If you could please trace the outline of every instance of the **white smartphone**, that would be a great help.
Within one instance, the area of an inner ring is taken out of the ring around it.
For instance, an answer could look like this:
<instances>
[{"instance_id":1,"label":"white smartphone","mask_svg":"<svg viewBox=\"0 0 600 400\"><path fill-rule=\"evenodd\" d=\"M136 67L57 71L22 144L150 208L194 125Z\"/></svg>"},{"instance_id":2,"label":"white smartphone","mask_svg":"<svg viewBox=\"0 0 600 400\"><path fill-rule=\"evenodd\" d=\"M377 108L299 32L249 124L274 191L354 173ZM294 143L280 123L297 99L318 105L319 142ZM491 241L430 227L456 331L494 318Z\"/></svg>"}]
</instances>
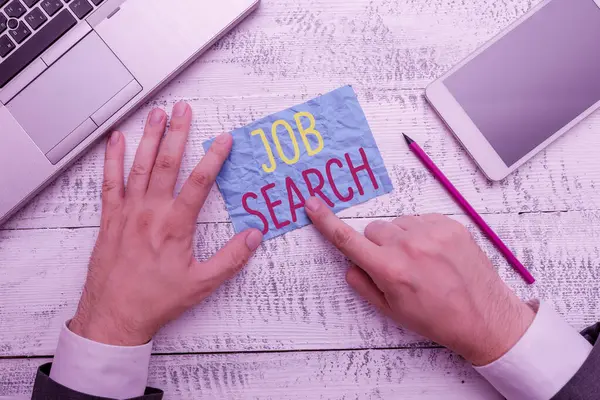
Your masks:
<instances>
[{"instance_id":1,"label":"white smartphone","mask_svg":"<svg viewBox=\"0 0 600 400\"><path fill-rule=\"evenodd\" d=\"M546 0L502 33L427 88L426 97L436 111L474 159L486 176L492 180L501 180L590 114L600 106L600 0Z\"/></svg>"}]
</instances>

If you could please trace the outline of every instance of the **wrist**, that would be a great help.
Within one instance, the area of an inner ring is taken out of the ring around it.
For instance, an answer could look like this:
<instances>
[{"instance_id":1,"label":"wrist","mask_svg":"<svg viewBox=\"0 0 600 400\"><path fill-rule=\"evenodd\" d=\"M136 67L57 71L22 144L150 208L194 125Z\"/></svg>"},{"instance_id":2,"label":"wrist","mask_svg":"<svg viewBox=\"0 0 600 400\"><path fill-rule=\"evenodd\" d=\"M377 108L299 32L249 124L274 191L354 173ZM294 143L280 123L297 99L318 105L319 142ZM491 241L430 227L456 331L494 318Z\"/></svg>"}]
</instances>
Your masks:
<instances>
[{"instance_id":1,"label":"wrist","mask_svg":"<svg viewBox=\"0 0 600 400\"><path fill-rule=\"evenodd\" d=\"M145 333L142 330L126 328L126 324L120 323L111 318L104 318L97 316L90 316L77 312L68 325L69 330L79 336L92 341L109 345L120 346L139 346L148 343L152 338L152 334Z\"/></svg>"},{"instance_id":2,"label":"wrist","mask_svg":"<svg viewBox=\"0 0 600 400\"><path fill-rule=\"evenodd\" d=\"M477 333L465 352L460 354L474 366L482 366L487 365L501 358L517 344L531 325L536 315L533 309L523 302L516 298L517 301L511 302L501 309L495 311L494 315L490 315L482 319L482 323L480 328L475 330Z\"/></svg>"}]
</instances>

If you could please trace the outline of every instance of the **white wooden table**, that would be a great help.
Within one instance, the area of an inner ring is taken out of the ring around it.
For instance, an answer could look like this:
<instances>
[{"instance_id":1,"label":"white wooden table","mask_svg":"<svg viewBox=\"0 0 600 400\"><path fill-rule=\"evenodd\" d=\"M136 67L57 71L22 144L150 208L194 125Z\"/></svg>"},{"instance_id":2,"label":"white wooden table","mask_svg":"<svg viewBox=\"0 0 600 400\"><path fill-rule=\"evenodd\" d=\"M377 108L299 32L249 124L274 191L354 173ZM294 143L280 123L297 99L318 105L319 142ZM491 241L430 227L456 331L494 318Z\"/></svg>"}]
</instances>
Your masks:
<instances>
[{"instance_id":1,"label":"white wooden table","mask_svg":"<svg viewBox=\"0 0 600 400\"><path fill-rule=\"evenodd\" d=\"M450 0L263 0L261 8L120 127L127 135L127 167L131 165L147 111L158 105L170 109L177 100L186 99L196 114L181 177L186 177L203 153L201 144L204 140L343 85L352 84L365 111L394 184L394 193L342 212L348 223L360 230L374 219L431 212L445 213L472 227L460 210L406 148L401 131L418 140L539 280L535 286L528 288L476 229L472 229L503 277L523 298L539 297L551 303L578 329L599 320L600 156L600 114L595 114L500 184L489 183L441 123L423 97L425 86L538 2L526 0L484 0L461 2ZM149 383L165 389L167 399L494 399L501 397L458 357L383 318L347 288L344 279L347 261L322 240L311 226L264 243L247 268L212 297L164 329L156 336ZM54 352L60 325L74 314L99 221L101 178L104 148L99 144L0 229L0 396L29 395L36 367L48 361ZM197 256L208 257L233 234L221 196L215 190L199 218Z\"/></svg>"}]
</instances>

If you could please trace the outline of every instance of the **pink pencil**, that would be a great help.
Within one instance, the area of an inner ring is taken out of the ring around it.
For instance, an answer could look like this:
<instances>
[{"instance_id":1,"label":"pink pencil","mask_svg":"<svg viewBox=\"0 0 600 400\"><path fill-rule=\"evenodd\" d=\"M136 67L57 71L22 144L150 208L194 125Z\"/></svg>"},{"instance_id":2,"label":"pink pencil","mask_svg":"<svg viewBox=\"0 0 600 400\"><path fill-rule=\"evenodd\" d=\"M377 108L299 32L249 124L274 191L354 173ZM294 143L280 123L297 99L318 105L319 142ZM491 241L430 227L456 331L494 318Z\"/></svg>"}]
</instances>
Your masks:
<instances>
[{"instance_id":1,"label":"pink pencil","mask_svg":"<svg viewBox=\"0 0 600 400\"><path fill-rule=\"evenodd\" d=\"M497 235L454 186L418 144L404 133L403 135L410 149L430 171L434 176L461 207L480 228L513 267L523 278L529 284L533 284L535 279Z\"/></svg>"}]
</instances>

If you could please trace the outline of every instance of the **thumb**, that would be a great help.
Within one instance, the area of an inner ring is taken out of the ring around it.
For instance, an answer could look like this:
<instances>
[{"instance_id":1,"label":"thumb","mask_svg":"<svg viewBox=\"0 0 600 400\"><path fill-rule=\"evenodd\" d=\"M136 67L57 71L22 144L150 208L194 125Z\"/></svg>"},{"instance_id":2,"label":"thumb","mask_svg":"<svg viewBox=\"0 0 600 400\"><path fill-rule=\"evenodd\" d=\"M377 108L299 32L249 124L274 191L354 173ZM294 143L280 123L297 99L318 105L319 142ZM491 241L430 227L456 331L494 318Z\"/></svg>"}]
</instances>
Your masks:
<instances>
[{"instance_id":1,"label":"thumb","mask_svg":"<svg viewBox=\"0 0 600 400\"><path fill-rule=\"evenodd\" d=\"M385 315L389 317L393 314L383 292L378 287L369 275L363 270L356 265L352 265L347 272L346 276L346 280L350 287L351 287L362 297L378 309Z\"/></svg>"},{"instance_id":2,"label":"thumb","mask_svg":"<svg viewBox=\"0 0 600 400\"><path fill-rule=\"evenodd\" d=\"M195 266L196 272L200 279L208 281L215 286L211 289L214 290L239 272L262 242L263 236L259 230L255 229L250 229L236 235L221 249L210 259Z\"/></svg>"}]
</instances>

